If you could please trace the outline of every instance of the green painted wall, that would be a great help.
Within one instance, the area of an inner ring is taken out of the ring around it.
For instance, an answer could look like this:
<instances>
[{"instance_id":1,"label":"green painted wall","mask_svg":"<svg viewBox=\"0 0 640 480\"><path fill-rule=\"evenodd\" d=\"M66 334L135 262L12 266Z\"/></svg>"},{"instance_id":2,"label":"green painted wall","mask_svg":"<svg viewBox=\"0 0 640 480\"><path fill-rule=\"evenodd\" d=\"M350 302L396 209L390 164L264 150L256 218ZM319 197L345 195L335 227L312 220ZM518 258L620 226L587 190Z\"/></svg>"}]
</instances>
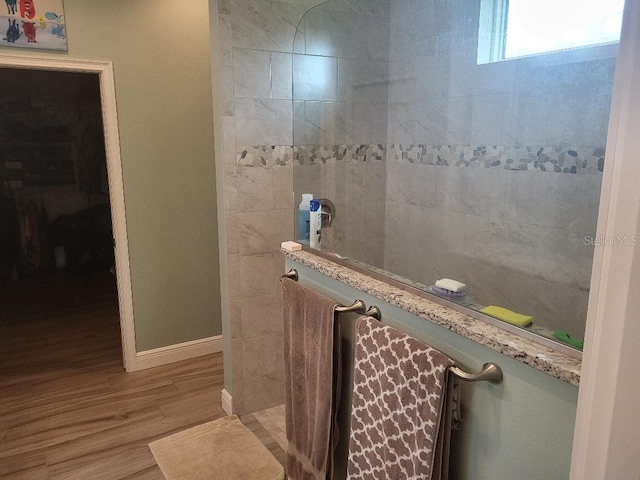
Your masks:
<instances>
[{"instance_id":1,"label":"green painted wall","mask_svg":"<svg viewBox=\"0 0 640 480\"><path fill-rule=\"evenodd\" d=\"M170 1L166 0L106 1L64 0L69 50L68 54L14 50L7 53L89 60L107 60L113 62L115 81L130 257L137 352L220 334L221 330L215 175L213 145L213 125L208 0Z\"/></svg>"},{"instance_id":2,"label":"green painted wall","mask_svg":"<svg viewBox=\"0 0 640 480\"><path fill-rule=\"evenodd\" d=\"M496 385L485 383L463 383L462 413L463 417L462 429L454 432L452 440L451 480L500 480L504 479L533 480L568 479L569 474L578 389L549 375L523 364L430 322L377 299L290 260L286 258L286 269L295 268L299 271L300 282L344 304L350 304L357 298L363 300L367 306L376 305L382 310L382 321L412 335L455 359L462 367L472 371L479 371L485 362L495 362L503 369L504 381ZM344 331L353 325L352 318L341 325ZM345 457L338 457L338 466L347 464ZM342 451L348 445L341 438Z\"/></svg>"}]
</instances>

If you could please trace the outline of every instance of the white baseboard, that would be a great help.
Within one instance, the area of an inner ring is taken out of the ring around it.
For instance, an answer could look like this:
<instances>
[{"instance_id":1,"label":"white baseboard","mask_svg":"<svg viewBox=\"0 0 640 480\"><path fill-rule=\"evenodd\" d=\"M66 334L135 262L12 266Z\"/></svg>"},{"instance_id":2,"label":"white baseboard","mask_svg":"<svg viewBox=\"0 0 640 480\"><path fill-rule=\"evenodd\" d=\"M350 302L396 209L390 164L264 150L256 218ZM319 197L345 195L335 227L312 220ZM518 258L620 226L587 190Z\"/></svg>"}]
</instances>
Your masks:
<instances>
[{"instance_id":1,"label":"white baseboard","mask_svg":"<svg viewBox=\"0 0 640 480\"><path fill-rule=\"evenodd\" d=\"M228 414L226 415L232 415L233 411L232 404L232 396L230 395L226 389L222 389L221 398L221 406L223 410Z\"/></svg>"},{"instance_id":2,"label":"white baseboard","mask_svg":"<svg viewBox=\"0 0 640 480\"><path fill-rule=\"evenodd\" d=\"M205 355L221 352L223 347L222 344L222 335L210 337L154 349L136 353L136 370L142 370L154 367L194 358Z\"/></svg>"}]
</instances>

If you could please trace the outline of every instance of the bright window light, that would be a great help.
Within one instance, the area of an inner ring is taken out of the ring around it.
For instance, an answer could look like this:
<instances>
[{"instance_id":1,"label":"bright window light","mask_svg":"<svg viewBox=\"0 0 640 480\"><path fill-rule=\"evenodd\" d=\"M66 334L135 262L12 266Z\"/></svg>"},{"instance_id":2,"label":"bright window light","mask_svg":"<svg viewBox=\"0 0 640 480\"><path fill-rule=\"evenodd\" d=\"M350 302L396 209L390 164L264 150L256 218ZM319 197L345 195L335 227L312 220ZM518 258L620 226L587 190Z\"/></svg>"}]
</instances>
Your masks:
<instances>
[{"instance_id":1,"label":"bright window light","mask_svg":"<svg viewBox=\"0 0 640 480\"><path fill-rule=\"evenodd\" d=\"M507 18L505 58L510 58L578 47L615 42L619 40L624 0L510 0Z\"/></svg>"},{"instance_id":2,"label":"bright window light","mask_svg":"<svg viewBox=\"0 0 640 480\"><path fill-rule=\"evenodd\" d=\"M478 63L489 63L519 57L540 54L580 47L619 42L624 0L482 0L479 38Z\"/></svg>"}]
</instances>

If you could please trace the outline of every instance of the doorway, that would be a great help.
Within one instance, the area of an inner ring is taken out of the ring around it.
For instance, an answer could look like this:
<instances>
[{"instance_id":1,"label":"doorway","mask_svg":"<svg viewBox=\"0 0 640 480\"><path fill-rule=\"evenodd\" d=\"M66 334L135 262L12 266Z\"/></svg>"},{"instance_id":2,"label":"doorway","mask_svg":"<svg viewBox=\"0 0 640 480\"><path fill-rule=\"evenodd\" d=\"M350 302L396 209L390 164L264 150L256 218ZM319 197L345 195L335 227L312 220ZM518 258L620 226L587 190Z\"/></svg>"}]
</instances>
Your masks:
<instances>
[{"instance_id":1,"label":"doorway","mask_svg":"<svg viewBox=\"0 0 640 480\"><path fill-rule=\"evenodd\" d=\"M41 295L43 287L55 284L54 291L44 295L55 303L64 304L65 300L56 293L77 290L73 296L77 304L83 288L89 302L117 300L123 363L126 372L136 370L135 342L129 261L113 75L111 64L107 62L86 62L0 55L0 74L19 85L9 96L4 89L5 105L1 132L11 140L2 152L3 197L13 202L14 212L18 212L19 244L12 254L5 254L0 266L3 281L15 282L29 276L36 281L24 281L28 286L26 296ZM28 92L24 87L33 84L46 84L45 90ZM55 89L72 93L63 100L55 100Z\"/></svg>"}]
</instances>

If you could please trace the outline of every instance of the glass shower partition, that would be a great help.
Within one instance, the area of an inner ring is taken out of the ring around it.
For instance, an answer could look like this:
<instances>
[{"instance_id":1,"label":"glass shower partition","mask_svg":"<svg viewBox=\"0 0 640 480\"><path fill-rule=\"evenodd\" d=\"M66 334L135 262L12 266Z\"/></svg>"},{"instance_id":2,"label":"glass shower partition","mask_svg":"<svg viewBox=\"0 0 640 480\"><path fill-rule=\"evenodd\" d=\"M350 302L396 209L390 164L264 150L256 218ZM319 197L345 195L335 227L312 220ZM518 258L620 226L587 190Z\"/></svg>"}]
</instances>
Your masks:
<instances>
[{"instance_id":1,"label":"glass shower partition","mask_svg":"<svg viewBox=\"0 0 640 480\"><path fill-rule=\"evenodd\" d=\"M533 317L533 322L519 331L578 347L584 333L595 233L617 43L612 42L506 59L508 37L505 1L400 1L330 0L306 12L296 33L293 60L294 162L294 187L297 203L305 192L335 203L332 226L322 229L322 251L432 294L436 279L451 278L467 284L467 294L447 300L479 317L488 318L478 312L491 304Z\"/></svg>"},{"instance_id":2,"label":"glass shower partition","mask_svg":"<svg viewBox=\"0 0 640 480\"><path fill-rule=\"evenodd\" d=\"M381 267L384 263L384 247L387 121L388 116L389 20L388 1L346 2L342 0L331 0L310 10L299 25L294 44L293 71L294 144L296 159L294 166L294 191L298 202L303 193L312 193L315 198L328 198L335 206L331 227L322 230L322 249Z\"/></svg>"}]
</instances>

